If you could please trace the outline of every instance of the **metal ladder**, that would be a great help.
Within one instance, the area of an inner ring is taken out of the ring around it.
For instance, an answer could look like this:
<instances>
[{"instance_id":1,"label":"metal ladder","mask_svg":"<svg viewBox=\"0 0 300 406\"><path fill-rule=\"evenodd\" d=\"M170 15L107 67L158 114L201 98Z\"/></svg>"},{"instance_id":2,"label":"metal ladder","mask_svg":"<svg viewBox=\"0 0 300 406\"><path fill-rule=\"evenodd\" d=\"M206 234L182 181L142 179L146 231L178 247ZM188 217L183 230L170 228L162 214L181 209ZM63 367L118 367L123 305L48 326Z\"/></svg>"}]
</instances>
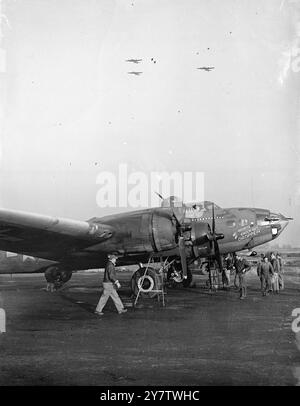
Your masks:
<instances>
[{"instance_id":1,"label":"metal ladder","mask_svg":"<svg viewBox=\"0 0 300 406\"><path fill-rule=\"evenodd\" d=\"M158 278L158 289L152 290L148 293L157 293L157 295L158 303L162 302L162 306L165 307L165 297L166 293L164 287L164 271L168 269L168 267L175 261L168 262L168 256L163 263L163 264L156 273ZM153 257L150 256L142 278L142 280L138 290L138 292L134 301L133 306L134 307L136 306L138 301L141 296L140 297L141 292L144 293L142 289L143 283L148 271L150 264L154 263L153 261Z\"/></svg>"}]
</instances>

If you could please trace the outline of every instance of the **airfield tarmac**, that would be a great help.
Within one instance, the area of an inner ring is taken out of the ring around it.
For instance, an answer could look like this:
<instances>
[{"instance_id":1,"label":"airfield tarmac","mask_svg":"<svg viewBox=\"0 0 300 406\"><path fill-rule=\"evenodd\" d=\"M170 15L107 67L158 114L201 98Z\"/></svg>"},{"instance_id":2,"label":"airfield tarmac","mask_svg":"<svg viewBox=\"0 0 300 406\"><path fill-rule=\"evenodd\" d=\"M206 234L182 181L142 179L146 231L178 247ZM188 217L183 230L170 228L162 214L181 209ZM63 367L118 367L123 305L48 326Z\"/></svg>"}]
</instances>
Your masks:
<instances>
[{"instance_id":1,"label":"airfield tarmac","mask_svg":"<svg viewBox=\"0 0 300 406\"><path fill-rule=\"evenodd\" d=\"M248 298L243 301L238 299L238 292L234 290L211 293L205 288L206 276L195 276L196 288L167 289L166 308L159 306L156 300L141 300L137 309L130 307L126 314L118 315L111 301L106 307L104 316L100 317L93 313L100 295L99 285L102 279L102 273L76 273L63 289L52 294L45 291L44 275L0 275L0 307L5 308L7 319L7 332L0 335L0 385L86 385L90 386L155 385L300 385L300 337L291 330L292 310L300 307L300 268L288 268L285 275L286 289L278 295L262 297L259 290L259 281L253 270L249 276ZM122 284L120 295L126 305L131 305L129 286L131 272L121 272L119 278Z\"/></svg>"}]
</instances>

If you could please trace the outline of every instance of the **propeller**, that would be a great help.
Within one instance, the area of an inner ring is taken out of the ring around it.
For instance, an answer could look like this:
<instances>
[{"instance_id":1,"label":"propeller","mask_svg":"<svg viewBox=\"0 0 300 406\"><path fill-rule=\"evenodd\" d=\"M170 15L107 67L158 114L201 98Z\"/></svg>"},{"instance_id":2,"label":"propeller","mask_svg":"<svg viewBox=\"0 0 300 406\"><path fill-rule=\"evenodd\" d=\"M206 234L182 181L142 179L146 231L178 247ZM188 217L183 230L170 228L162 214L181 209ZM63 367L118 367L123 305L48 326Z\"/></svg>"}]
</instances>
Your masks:
<instances>
[{"instance_id":1,"label":"propeller","mask_svg":"<svg viewBox=\"0 0 300 406\"><path fill-rule=\"evenodd\" d=\"M178 240L178 246L181 263L182 269L183 278L187 280L188 264L186 254L186 242L183 233L191 229L191 224L186 225L182 224L182 223L178 217L178 212L177 214L173 208L172 212L176 222L179 233ZM218 240L224 238L224 234L216 232L215 210L215 206L213 202L212 207L212 222L211 233L207 234L207 238L211 241L211 245L213 249L215 259L218 265L220 272L223 270L223 265L219 247Z\"/></svg>"},{"instance_id":2,"label":"propeller","mask_svg":"<svg viewBox=\"0 0 300 406\"><path fill-rule=\"evenodd\" d=\"M187 279L187 275L188 267L186 253L186 243L185 239L183 235L184 231L191 229L191 225L183 225L178 218L176 214L173 209L173 215L176 221L178 232L179 230L178 245L179 253L181 261L182 271L184 279ZM218 240L224 238L224 234L216 232L215 209L214 203L212 206L212 222L211 233L207 234L207 238L211 241L211 245L213 249L215 259L218 265L220 272L222 271L223 267L222 260L219 248Z\"/></svg>"},{"instance_id":3,"label":"propeller","mask_svg":"<svg viewBox=\"0 0 300 406\"><path fill-rule=\"evenodd\" d=\"M212 209L212 236L211 234L214 251L214 255L218 265L220 272L222 271L223 267L222 260L219 248L218 241L220 239L224 238L224 234L218 233L216 233L215 226L215 209L214 204L213 202Z\"/></svg>"},{"instance_id":4,"label":"propeller","mask_svg":"<svg viewBox=\"0 0 300 406\"><path fill-rule=\"evenodd\" d=\"M180 236L178 240L178 245L181 262L182 270L182 274L184 279L187 279L187 261L185 247L185 240L183 236Z\"/></svg>"},{"instance_id":5,"label":"propeller","mask_svg":"<svg viewBox=\"0 0 300 406\"><path fill-rule=\"evenodd\" d=\"M183 233L191 229L191 225L183 224L181 223L184 218L184 208L170 207L170 213L175 221L178 234L178 247L181 263L183 279L187 279L188 267L186 251L186 242ZM215 207L213 202L212 209L212 228L211 232L207 236L208 240L209 240L214 253L215 260L216 260L220 271L222 271L222 260L218 244L218 240L224 238L224 235L220 233L216 233L215 226ZM165 200L162 195L157 192L155 192L163 202Z\"/></svg>"},{"instance_id":6,"label":"propeller","mask_svg":"<svg viewBox=\"0 0 300 406\"><path fill-rule=\"evenodd\" d=\"M164 200L163 196L157 192L154 193L162 200Z\"/></svg>"},{"instance_id":7,"label":"propeller","mask_svg":"<svg viewBox=\"0 0 300 406\"><path fill-rule=\"evenodd\" d=\"M178 234L178 247L181 263L182 270L182 274L184 279L187 279L187 261L185 248L186 248L185 240L183 234L183 233L186 229L187 228L182 226L182 222L184 215L184 210L181 206L181 208L174 208L176 207L170 205L170 207L166 207L166 208L169 212L171 217L175 220L177 232ZM162 207L164 207L163 204L166 200L161 194L155 191L155 193L162 201ZM170 199L169 203L171 203L171 198L175 198L176 197L172 196L168 199Z\"/></svg>"},{"instance_id":8,"label":"propeller","mask_svg":"<svg viewBox=\"0 0 300 406\"><path fill-rule=\"evenodd\" d=\"M190 226L186 227L183 227L182 222L184 215L184 210L181 209L183 208L175 208L174 205L171 209L172 215L175 220L177 229L179 234L178 239L178 246L181 263L182 270L182 274L184 279L187 279L187 271L188 271L187 267L186 246L185 239L183 235L183 232L187 230ZM157 192L155 192L159 197L163 202L165 200L162 195Z\"/></svg>"}]
</instances>

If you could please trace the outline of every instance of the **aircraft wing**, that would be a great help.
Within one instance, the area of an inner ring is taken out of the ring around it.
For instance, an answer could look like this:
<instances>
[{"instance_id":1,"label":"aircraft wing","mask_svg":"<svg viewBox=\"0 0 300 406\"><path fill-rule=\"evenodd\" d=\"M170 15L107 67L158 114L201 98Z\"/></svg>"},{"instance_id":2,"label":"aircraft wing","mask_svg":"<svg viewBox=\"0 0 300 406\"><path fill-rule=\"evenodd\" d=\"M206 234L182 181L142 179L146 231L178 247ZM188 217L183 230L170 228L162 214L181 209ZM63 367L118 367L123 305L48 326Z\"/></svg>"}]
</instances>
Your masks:
<instances>
[{"instance_id":1,"label":"aircraft wing","mask_svg":"<svg viewBox=\"0 0 300 406\"><path fill-rule=\"evenodd\" d=\"M31 256L53 260L60 260L67 255L71 253L99 243L111 237L113 232L112 227L99 223L96 224L90 221L81 221L62 218L58 218L19 211L0 209L0 250L14 252Z\"/></svg>"}]
</instances>

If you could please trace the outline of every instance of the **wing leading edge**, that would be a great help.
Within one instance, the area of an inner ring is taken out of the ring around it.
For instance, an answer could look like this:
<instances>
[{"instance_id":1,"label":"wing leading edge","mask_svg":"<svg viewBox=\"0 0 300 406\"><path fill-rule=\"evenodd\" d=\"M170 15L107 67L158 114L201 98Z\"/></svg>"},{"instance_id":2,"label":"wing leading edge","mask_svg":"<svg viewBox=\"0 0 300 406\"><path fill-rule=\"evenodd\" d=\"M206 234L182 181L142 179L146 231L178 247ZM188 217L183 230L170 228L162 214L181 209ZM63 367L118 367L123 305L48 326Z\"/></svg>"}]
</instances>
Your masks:
<instances>
[{"instance_id":1,"label":"wing leading edge","mask_svg":"<svg viewBox=\"0 0 300 406\"><path fill-rule=\"evenodd\" d=\"M99 223L96 224L90 221L83 221L54 217L14 210L0 209L0 250L9 251L36 257L54 260L60 260L67 255L77 250L80 250L103 241L111 237L114 231L111 226Z\"/></svg>"}]
</instances>

